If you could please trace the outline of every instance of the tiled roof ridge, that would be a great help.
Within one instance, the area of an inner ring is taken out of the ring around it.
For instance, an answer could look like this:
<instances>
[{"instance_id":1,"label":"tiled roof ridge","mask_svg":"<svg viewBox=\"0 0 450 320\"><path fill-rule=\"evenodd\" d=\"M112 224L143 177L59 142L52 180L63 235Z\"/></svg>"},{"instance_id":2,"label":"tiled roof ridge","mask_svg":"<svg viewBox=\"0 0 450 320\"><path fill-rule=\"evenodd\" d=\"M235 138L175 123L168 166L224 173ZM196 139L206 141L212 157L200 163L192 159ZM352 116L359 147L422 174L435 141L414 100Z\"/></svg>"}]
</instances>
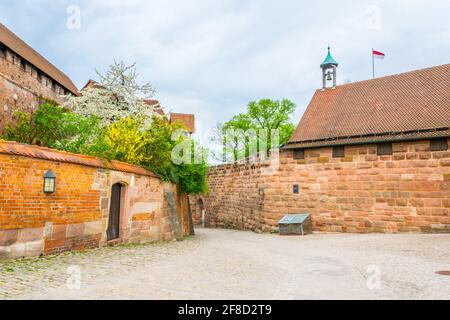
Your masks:
<instances>
[{"instance_id":1,"label":"tiled roof ridge","mask_svg":"<svg viewBox=\"0 0 450 320\"><path fill-rule=\"evenodd\" d=\"M139 166L114 160L111 161L87 155L73 153L39 146L25 144L12 141L0 140L0 154L22 156L45 160L69 163L99 168L114 170L148 176L158 177L152 172Z\"/></svg>"}]
</instances>

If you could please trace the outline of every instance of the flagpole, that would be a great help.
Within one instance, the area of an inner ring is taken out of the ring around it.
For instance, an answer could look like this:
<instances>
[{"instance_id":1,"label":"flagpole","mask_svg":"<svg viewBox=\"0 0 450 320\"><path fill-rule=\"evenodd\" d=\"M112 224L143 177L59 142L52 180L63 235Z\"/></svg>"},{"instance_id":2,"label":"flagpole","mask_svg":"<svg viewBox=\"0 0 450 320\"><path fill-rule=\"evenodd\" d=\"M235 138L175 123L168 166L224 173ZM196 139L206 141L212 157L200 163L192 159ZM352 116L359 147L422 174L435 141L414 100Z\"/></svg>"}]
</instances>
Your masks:
<instances>
[{"instance_id":1,"label":"flagpole","mask_svg":"<svg viewBox=\"0 0 450 320\"><path fill-rule=\"evenodd\" d=\"M374 56L374 51L372 47L372 58L373 72L373 79L375 79L375 64L374 59L375 61Z\"/></svg>"}]
</instances>

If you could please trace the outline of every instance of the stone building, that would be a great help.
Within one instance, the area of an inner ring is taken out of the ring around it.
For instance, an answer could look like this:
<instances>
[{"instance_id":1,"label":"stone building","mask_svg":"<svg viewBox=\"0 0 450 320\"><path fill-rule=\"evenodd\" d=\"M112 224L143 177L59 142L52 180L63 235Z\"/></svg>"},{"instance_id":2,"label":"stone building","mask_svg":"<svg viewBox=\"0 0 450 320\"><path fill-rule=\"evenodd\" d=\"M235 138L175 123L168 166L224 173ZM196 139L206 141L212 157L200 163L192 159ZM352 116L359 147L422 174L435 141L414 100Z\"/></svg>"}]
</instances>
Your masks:
<instances>
[{"instance_id":1,"label":"stone building","mask_svg":"<svg viewBox=\"0 0 450 320\"><path fill-rule=\"evenodd\" d=\"M268 232L277 232L277 223L286 213L310 213L315 231L336 232L450 232L450 152L448 148L450 133L450 64L350 84L336 85L337 63L330 54L321 66L323 70L323 88L317 90L298 127L288 144L282 148L278 159L274 159L269 163L241 163L224 165L211 168L209 178L210 194L191 200L195 222L200 223L203 212L207 225Z\"/></svg>"},{"instance_id":2,"label":"stone building","mask_svg":"<svg viewBox=\"0 0 450 320\"><path fill-rule=\"evenodd\" d=\"M0 23L0 131L6 123L11 120L13 115L16 110L20 110L30 112L35 110L40 103L46 100L53 100L61 103L61 96L69 94L78 95L78 90L71 80L62 72L8 29L4 25Z\"/></svg>"},{"instance_id":3,"label":"stone building","mask_svg":"<svg viewBox=\"0 0 450 320\"><path fill-rule=\"evenodd\" d=\"M173 123L178 122L182 123L187 130L187 132L190 136L196 132L195 120L195 116L194 114L174 113L170 113L170 123Z\"/></svg>"}]
</instances>

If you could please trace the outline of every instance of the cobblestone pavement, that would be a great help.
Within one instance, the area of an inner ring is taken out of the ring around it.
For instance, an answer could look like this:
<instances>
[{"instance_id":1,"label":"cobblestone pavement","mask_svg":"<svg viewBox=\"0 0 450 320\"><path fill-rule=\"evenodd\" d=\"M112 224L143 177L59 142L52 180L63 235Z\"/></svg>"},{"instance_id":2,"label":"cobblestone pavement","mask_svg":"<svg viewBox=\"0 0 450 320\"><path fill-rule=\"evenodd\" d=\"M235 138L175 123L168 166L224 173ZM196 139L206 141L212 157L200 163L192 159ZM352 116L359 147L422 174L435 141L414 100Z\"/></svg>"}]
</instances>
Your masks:
<instances>
[{"instance_id":1,"label":"cobblestone pavement","mask_svg":"<svg viewBox=\"0 0 450 320\"><path fill-rule=\"evenodd\" d=\"M22 261L0 263L0 299L264 299L450 299L450 277L437 275L435 271L450 270L450 235L426 235L420 234L376 235L320 234L304 237L282 237L275 235L263 235L239 231L199 229L197 237L177 242L107 248ZM79 289L76 280L77 272L81 275Z\"/></svg>"}]
</instances>

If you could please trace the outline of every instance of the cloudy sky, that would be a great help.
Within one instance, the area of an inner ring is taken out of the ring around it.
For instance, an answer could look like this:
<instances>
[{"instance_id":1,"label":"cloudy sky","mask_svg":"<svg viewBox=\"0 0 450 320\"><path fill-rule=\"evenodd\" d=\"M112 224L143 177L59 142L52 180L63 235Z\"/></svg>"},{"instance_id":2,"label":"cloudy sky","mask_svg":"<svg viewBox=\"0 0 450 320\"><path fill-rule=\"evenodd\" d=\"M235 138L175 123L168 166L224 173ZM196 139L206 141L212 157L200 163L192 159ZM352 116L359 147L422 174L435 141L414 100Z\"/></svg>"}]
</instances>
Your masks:
<instances>
[{"instance_id":1,"label":"cloudy sky","mask_svg":"<svg viewBox=\"0 0 450 320\"><path fill-rule=\"evenodd\" d=\"M298 122L315 90L321 86L321 74L319 66L326 54L326 48L329 43L335 58L340 64L338 71L338 83L345 83L367 79L372 76L371 47L387 54L386 60L377 62L377 75L382 76L450 62L450 1L442 0L303 1L299 0L72 0L0 0L0 21L70 76L80 89L89 78L95 78L94 68L103 72L114 59L137 63L141 80L152 83L159 91L156 96L169 111L196 113L201 132L244 111L248 101L263 98L290 99L298 105L293 121ZM79 8L81 16L79 28L72 18Z\"/></svg>"}]
</instances>

